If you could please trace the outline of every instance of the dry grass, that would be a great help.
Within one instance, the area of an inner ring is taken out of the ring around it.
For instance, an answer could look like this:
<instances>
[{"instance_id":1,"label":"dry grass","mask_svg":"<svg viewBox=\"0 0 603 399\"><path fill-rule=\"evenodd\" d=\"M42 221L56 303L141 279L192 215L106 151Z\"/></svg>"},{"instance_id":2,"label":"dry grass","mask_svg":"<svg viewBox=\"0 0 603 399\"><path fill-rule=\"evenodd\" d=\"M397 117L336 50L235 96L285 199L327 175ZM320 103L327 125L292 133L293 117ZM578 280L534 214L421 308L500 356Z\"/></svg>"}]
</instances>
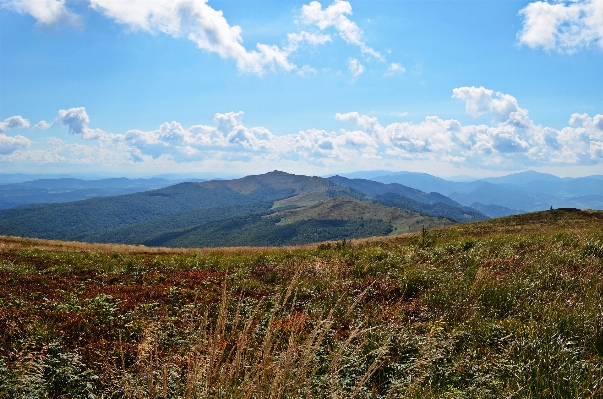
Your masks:
<instances>
[{"instance_id":1,"label":"dry grass","mask_svg":"<svg viewBox=\"0 0 603 399\"><path fill-rule=\"evenodd\" d=\"M26 248L47 251L84 252L118 253L133 254L183 254L206 253L218 253L222 254L235 253L258 253L275 250L276 247L232 247L210 248L181 248L159 247L152 247L141 245L113 244L90 243L71 241L50 240L9 236L0 236L0 251L13 249ZM284 246L278 247L279 251L309 250L315 248L320 243L296 246Z\"/></svg>"},{"instance_id":2,"label":"dry grass","mask_svg":"<svg viewBox=\"0 0 603 399\"><path fill-rule=\"evenodd\" d=\"M206 311L194 328L194 332L185 345L184 355L168 358L157 355L161 332L154 326L147 328L138 348L138 355L135 366L136 373L121 376L127 382L124 395L132 398L181 397L186 399L223 397L236 398L338 397L355 398L365 391L365 384L377 370L387 352L387 344L375 349L369 354L361 354L367 342L367 334L372 329L355 326L338 339L333 340L337 320L334 315L336 307L312 321L308 316L296 310L296 291L302 269L298 269L291 282L268 311L268 319L263 321L262 302L257 303L248 317L243 315L245 304L241 299L234 302L225 284L219 305L214 316ZM352 365L366 362L367 356L372 358L363 374L359 375L352 383L341 379L342 370ZM364 293L346 307L346 315L350 314L364 298ZM324 351L326 342L330 341L329 349Z\"/></svg>"},{"instance_id":3,"label":"dry grass","mask_svg":"<svg viewBox=\"0 0 603 399\"><path fill-rule=\"evenodd\" d=\"M131 246L117 253L113 246L0 237L0 398L349 398L577 398L603 398L603 212L552 212L523 215L405 235L287 248L236 248L197 250L149 249Z\"/></svg>"}]
</instances>

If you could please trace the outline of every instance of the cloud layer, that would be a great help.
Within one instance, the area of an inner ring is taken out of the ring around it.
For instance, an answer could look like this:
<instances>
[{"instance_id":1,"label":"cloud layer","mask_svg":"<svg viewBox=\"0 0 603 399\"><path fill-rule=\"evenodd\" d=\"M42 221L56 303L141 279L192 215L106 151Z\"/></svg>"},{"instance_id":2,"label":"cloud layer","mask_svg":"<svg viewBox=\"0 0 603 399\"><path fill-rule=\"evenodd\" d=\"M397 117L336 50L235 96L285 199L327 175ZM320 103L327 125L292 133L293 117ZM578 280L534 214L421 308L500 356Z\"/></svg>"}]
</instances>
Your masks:
<instances>
[{"instance_id":1,"label":"cloud layer","mask_svg":"<svg viewBox=\"0 0 603 399\"><path fill-rule=\"evenodd\" d=\"M243 123L244 112L216 113L213 125L196 125L186 128L177 122L166 122L153 131L132 130L122 134L115 134L88 127L91 119L83 107L60 110L52 123L44 122L47 127L65 125L72 135L81 137L83 144L66 145L60 139L53 139L50 150L26 150L32 143L23 136L9 137L2 134L2 162L65 162L99 164L114 164L159 163L183 164L202 161L279 163L285 161L326 167L339 165L389 163L403 160L432 161L451 163L475 168L508 169L547 165L603 165L603 115L572 114L568 126L560 130L535 124L529 117L528 111L520 107L515 97L481 87L460 87L452 90L452 98L464 102L467 113L474 117L490 115L492 124L463 125L457 120L429 116L419 123L397 122L383 126L377 118L353 112L335 114L335 118L352 129L343 128L338 131L311 129L285 135L275 135L264 127L248 127ZM8 124L18 120L13 117L3 122Z\"/></svg>"},{"instance_id":2,"label":"cloud layer","mask_svg":"<svg viewBox=\"0 0 603 399\"><path fill-rule=\"evenodd\" d=\"M582 48L597 44L603 50L603 0L575 0L571 1L560 1L552 3L541 1L531 3L519 12L524 18L523 30L519 33L519 42L531 47L570 53Z\"/></svg>"}]
</instances>

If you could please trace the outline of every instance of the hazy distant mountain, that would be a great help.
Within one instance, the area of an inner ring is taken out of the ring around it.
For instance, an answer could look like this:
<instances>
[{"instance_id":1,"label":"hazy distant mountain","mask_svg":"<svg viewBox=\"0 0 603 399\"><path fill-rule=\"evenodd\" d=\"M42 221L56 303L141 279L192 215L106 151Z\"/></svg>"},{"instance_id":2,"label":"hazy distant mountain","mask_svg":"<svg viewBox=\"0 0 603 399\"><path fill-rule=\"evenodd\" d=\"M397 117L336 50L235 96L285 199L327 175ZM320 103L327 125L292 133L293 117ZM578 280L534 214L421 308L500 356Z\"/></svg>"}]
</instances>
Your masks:
<instances>
[{"instance_id":1,"label":"hazy distant mountain","mask_svg":"<svg viewBox=\"0 0 603 399\"><path fill-rule=\"evenodd\" d=\"M550 182L563 180L563 178L560 178L551 174L543 173L530 170L523 172L515 173L499 177L485 178L479 180L484 181L496 184L513 184L520 185L536 181Z\"/></svg>"},{"instance_id":2,"label":"hazy distant mountain","mask_svg":"<svg viewBox=\"0 0 603 399\"><path fill-rule=\"evenodd\" d=\"M0 209L6 209L28 204L58 203L89 199L95 197L114 196L146 191L165 187L175 184L175 181L160 178L142 179L112 178L92 180L87 180L72 178L56 178L52 179L41 179L17 183L0 184Z\"/></svg>"},{"instance_id":3,"label":"hazy distant mountain","mask_svg":"<svg viewBox=\"0 0 603 399\"><path fill-rule=\"evenodd\" d=\"M396 183L417 189L426 192L437 192L446 195L455 191L459 187L463 187L466 183L449 181L426 173L413 173L409 172L390 175L379 176L371 179L375 181L387 184Z\"/></svg>"},{"instance_id":4,"label":"hazy distant mountain","mask_svg":"<svg viewBox=\"0 0 603 399\"><path fill-rule=\"evenodd\" d=\"M374 181L362 179L350 179L339 176L332 176L328 180L338 185L353 188L364 193L364 194L372 197L388 193L392 193L407 197L419 202L433 204L431 203L442 202L454 206L461 205L447 197L437 192L426 192L396 183L385 184Z\"/></svg>"},{"instance_id":5,"label":"hazy distant mountain","mask_svg":"<svg viewBox=\"0 0 603 399\"><path fill-rule=\"evenodd\" d=\"M363 171L347 173L342 173L330 175L326 176L326 178L337 176L344 177L350 179L372 179L381 176L397 174L395 172L383 170L375 170L373 171Z\"/></svg>"},{"instance_id":6,"label":"hazy distant mountain","mask_svg":"<svg viewBox=\"0 0 603 399\"><path fill-rule=\"evenodd\" d=\"M494 218L513 215L523 213L525 212L518 210L496 205L485 205L478 202L474 202L476 203L471 204L471 208L475 209L488 216Z\"/></svg>"},{"instance_id":7,"label":"hazy distant mountain","mask_svg":"<svg viewBox=\"0 0 603 399\"><path fill-rule=\"evenodd\" d=\"M423 191L435 191L447 196L464 206L473 206L474 202L484 206L495 206L509 209L496 211L492 207L490 213L484 212L492 216L501 212L521 212L547 209L551 206L556 207L574 207L596 209L603 209L603 184L601 175L576 178L560 178L554 175L530 171L499 177L482 179L472 182L453 182L424 173L407 173L376 177L371 180L386 183L399 183Z\"/></svg>"},{"instance_id":8,"label":"hazy distant mountain","mask_svg":"<svg viewBox=\"0 0 603 399\"><path fill-rule=\"evenodd\" d=\"M481 220L488 217L478 211L465 207L440 193L428 193L398 184L385 184L373 181L340 177L324 178L295 175L275 171L266 174L231 180L219 180L191 183L183 183L151 191L58 204L33 205L0 211L0 234L42 238L171 246L283 245L394 234L420 230L423 226L430 227L442 226L461 221Z\"/></svg>"}]
</instances>

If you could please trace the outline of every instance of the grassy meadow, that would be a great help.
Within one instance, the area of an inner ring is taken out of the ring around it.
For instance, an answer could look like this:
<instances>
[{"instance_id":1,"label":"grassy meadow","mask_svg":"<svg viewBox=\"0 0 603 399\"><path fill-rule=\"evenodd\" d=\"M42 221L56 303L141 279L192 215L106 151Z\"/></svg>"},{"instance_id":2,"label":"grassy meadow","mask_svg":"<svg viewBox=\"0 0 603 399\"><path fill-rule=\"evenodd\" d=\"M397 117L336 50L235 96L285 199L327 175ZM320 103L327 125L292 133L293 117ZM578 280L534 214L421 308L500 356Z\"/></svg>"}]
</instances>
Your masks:
<instances>
[{"instance_id":1,"label":"grassy meadow","mask_svg":"<svg viewBox=\"0 0 603 399\"><path fill-rule=\"evenodd\" d=\"M0 398L599 398L603 397L603 212L554 210L441 228L397 236L293 247L192 250L85 244L0 237Z\"/></svg>"}]
</instances>

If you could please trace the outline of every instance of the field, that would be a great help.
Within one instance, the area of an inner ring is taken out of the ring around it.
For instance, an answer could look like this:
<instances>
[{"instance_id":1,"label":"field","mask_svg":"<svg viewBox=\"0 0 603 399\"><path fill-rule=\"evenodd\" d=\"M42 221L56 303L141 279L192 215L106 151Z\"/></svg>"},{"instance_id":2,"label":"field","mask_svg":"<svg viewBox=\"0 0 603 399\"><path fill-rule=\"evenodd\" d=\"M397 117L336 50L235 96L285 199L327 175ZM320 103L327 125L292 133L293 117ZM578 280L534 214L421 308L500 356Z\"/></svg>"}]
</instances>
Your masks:
<instances>
[{"instance_id":1,"label":"field","mask_svg":"<svg viewBox=\"0 0 603 399\"><path fill-rule=\"evenodd\" d=\"M510 398L603 398L603 211L556 210L457 225L397 236L293 247L187 250L87 244L0 237L0 398Z\"/></svg>"}]
</instances>

